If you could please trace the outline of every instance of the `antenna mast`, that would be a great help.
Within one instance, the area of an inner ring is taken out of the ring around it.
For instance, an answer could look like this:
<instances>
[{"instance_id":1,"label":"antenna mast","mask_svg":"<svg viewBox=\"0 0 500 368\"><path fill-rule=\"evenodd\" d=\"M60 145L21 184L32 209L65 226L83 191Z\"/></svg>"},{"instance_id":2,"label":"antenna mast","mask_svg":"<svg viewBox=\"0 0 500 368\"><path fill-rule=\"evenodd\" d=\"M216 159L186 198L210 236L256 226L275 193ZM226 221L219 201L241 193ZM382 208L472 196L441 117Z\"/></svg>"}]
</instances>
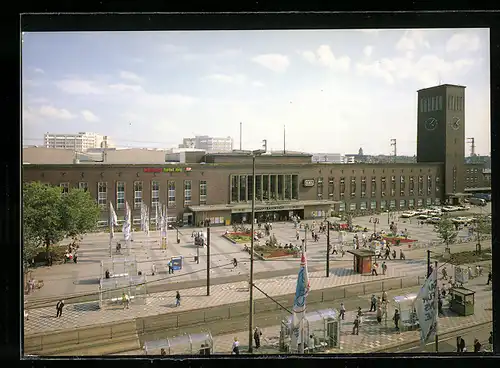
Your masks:
<instances>
[{"instance_id":1,"label":"antenna mast","mask_svg":"<svg viewBox=\"0 0 500 368\"><path fill-rule=\"evenodd\" d=\"M390 143L393 148L394 163L395 161L396 163L397 157L397 140L395 139L390 139L391 143Z\"/></svg>"},{"instance_id":2,"label":"antenna mast","mask_svg":"<svg viewBox=\"0 0 500 368\"><path fill-rule=\"evenodd\" d=\"M240 146L239 148L241 152L242 148L242 122L240 122L240 140L239 144L240 142Z\"/></svg>"}]
</instances>

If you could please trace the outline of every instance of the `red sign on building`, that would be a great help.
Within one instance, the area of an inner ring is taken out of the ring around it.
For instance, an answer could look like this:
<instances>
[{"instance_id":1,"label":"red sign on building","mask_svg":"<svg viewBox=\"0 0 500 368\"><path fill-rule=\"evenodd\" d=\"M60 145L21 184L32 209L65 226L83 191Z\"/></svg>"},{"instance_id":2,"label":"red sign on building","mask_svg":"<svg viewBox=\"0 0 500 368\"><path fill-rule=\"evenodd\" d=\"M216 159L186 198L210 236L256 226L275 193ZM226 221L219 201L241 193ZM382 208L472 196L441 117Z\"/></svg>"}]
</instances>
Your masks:
<instances>
[{"instance_id":1,"label":"red sign on building","mask_svg":"<svg viewBox=\"0 0 500 368\"><path fill-rule=\"evenodd\" d=\"M158 173L162 172L162 168L145 168L142 170L146 173Z\"/></svg>"}]
</instances>

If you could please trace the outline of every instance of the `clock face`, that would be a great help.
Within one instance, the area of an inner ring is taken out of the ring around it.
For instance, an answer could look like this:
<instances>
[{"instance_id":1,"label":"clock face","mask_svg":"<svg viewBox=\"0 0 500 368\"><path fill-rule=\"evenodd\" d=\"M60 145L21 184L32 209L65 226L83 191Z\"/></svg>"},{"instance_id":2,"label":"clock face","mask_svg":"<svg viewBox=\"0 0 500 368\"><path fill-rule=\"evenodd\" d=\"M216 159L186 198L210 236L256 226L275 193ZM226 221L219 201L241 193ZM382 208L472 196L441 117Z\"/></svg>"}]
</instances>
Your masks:
<instances>
[{"instance_id":1,"label":"clock face","mask_svg":"<svg viewBox=\"0 0 500 368\"><path fill-rule=\"evenodd\" d=\"M425 129L429 131L432 131L436 129L438 124L438 122L436 118L430 117L425 122Z\"/></svg>"},{"instance_id":2,"label":"clock face","mask_svg":"<svg viewBox=\"0 0 500 368\"><path fill-rule=\"evenodd\" d=\"M458 130L460 127L460 118L456 117L454 117L451 122L450 124L452 129L454 130Z\"/></svg>"}]
</instances>

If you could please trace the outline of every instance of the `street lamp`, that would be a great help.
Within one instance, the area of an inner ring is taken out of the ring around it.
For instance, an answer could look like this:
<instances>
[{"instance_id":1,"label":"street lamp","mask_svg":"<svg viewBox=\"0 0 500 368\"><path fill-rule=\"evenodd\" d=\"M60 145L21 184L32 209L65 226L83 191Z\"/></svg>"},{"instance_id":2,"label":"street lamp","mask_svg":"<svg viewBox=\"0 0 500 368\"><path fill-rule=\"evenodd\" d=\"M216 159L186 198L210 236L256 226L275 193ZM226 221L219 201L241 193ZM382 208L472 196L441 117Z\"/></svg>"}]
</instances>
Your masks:
<instances>
[{"instance_id":1,"label":"street lamp","mask_svg":"<svg viewBox=\"0 0 500 368\"><path fill-rule=\"evenodd\" d=\"M330 264L329 260L330 250L330 221L326 220L327 226L327 242L326 261L326 277L329 277L329 268Z\"/></svg>"},{"instance_id":2,"label":"street lamp","mask_svg":"<svg viewBox=\"0 0 500 368\"><path fill-rule=\"evenodd\" d=\"M251 229L250 252L250 268L249 291L249 343L248 352L251 353L253 352L252 339L253 341L253 316L254 312L253 307L254 302L253 297L253 279L254 257L254 235L255 213L255 194L256 190L255 179L255 162L256 156L259 156L266 152L266 150L255 150L251 152L252 162L252 191L251 214Z\"/></svg>"},{"instance_id":3,"label":"street lamp","mask_svg":"<svg viewBox=\"0 0 500 368\"><path fill-rule=\"evenodd\" d=\"M374 234L376 234L376 227L379 222L380 224L380 222L379 218L371 217L370 218L369 222L372 223L373 223L374 227Z\"/></svg>"}]
</instances>

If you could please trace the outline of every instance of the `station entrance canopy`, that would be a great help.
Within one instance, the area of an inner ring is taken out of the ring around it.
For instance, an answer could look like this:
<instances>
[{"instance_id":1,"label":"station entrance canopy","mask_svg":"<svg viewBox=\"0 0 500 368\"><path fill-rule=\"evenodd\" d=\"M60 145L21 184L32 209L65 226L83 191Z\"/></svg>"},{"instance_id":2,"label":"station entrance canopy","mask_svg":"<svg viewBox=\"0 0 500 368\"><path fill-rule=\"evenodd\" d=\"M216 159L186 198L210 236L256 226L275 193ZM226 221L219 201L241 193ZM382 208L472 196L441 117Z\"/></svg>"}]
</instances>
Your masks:
<instances>
[{"instance_id":1,"label":"station entrance canopy","mask_svg":"<svg viewBox=\"0 0 500 368\"><path fill-rule=\"evenodd\" d=\"M312 200L308 201L300 201L285 203L255 203L255 212L282 211L302 210L306 207L315 206L317 207L322 206L332 206L340 202L336 201L320 200ZM231 213L242 213L251 212L251 203L245 203L243 204L230 204L214 205L194 206L190 206L189 209L193 212L225 211L231 211Z\"/></svg>"}]
</instances>

